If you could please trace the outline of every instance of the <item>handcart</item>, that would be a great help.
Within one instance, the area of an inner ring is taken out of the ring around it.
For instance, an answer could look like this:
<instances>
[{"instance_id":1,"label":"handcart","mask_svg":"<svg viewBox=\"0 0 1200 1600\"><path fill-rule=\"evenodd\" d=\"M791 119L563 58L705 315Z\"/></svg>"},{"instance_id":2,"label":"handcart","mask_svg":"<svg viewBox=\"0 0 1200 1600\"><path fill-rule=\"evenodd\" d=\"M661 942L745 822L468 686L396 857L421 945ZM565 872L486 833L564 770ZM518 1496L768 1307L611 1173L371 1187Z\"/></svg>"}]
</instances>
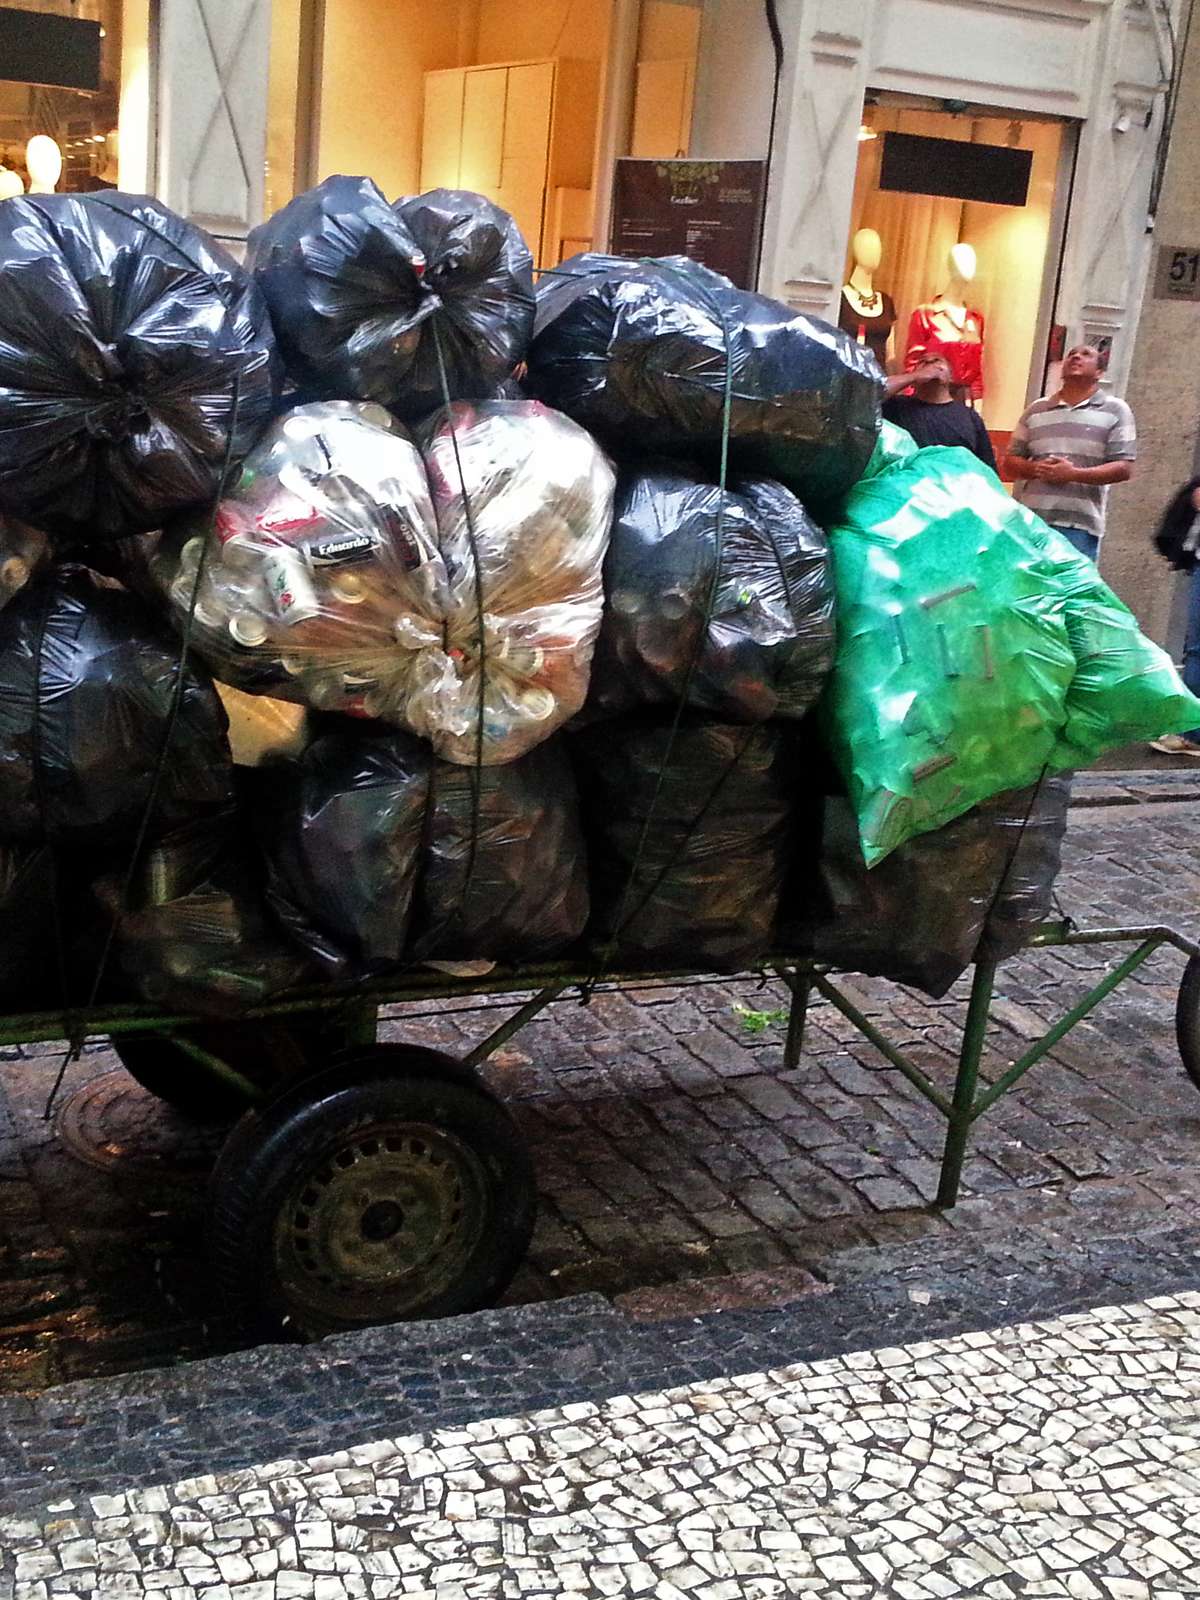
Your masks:
<instances>
[{"instance_id":1,"label":"handcart","mask_svg":"<svg viewBox=\"0 0 1200 1600\"><path fill-rule=\"evenodd\" d=\"M257 1333L311 1337L384 1322L455 1314L495 1302L517 1269L532 1235L537 1198L531 1161L512 1118L476 1075L476 1068L550 1004L588 998L592 991L673 984L703 976L685 971L609 971L600 981L566 964L493 969L486 977L457 977L424 969L385 981L299 990L250 1010L234 1024L159 1012L143 1004L113 1004L71 1022L72 1040L107 1035L120 1059L143 1086L182 1110L237 1116L212 1173L209 1236L216 1282L232 1314ZM778 978L791 993L783 1063L793 1069L802 1056L806 1017L814 994L835 1007L945 1119L947 1129L935 1205L954 1206L971 1126L1162 945L1188 957L1175 1012L1183 1068L1200 1088L1200 945L1169 926L1076 927L1067 920L1043 923L1024 947L1107 945L1132 947L1081 999L989 1084L980 1075L997 967L981 961L974 968L952 1092L945 1093L851 1001L828 965L782 953L763 961L747 978ZM462 1059L416 1044L378 1042L379 1007L404 1002L436 1002L439 1015L484 996L512 998L513 1010ZM0 1044L16 1046L62 1035L64 1015L42 1012L0 1019Z\"/></svg>"}]
</instances>

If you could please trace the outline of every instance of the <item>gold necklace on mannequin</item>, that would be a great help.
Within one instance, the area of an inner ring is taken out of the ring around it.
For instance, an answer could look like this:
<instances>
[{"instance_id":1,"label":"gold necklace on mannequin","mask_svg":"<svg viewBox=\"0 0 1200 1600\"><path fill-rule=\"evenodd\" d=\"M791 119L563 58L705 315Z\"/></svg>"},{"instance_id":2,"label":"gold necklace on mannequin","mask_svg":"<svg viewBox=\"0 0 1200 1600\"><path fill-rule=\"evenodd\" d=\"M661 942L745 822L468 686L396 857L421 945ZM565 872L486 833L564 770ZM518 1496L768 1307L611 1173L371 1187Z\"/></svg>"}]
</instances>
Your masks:
<instances>
[{"instance_id":1,"label":"gold necklace on mannequin","mask_svg":"<svg viewBox=\"0 0 1200 1600\"><path fill-rule=\"evenodd\" d=\"M870 294L866 294L856 286L851 283L846 283L843 290L853 305L862 315L869 316L877 315L882 310L882 293L877 289L873 288Z\"/></svg>"}]
</instances>

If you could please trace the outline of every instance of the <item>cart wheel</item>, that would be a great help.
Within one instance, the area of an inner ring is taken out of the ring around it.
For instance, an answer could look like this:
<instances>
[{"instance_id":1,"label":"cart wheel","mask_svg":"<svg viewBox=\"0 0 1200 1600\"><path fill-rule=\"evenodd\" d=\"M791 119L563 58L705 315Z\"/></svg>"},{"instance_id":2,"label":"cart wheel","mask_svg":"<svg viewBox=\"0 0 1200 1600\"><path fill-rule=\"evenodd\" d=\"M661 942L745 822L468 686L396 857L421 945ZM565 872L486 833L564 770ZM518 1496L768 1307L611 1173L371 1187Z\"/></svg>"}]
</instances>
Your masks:
<instances>
[{"instance_id":1,"label":"cart wheel","mask_svg":"<svg viewBox=\"0 0 1200 1600\"><path fill-rule=\"evenodd\" d=\"M1193 956L1188 961L1178 991L1176 1011L1176 1033L1178 1049L1186 1072L1196 1086L1200 1089L1200 958Z\"/></svg>"},{"instance_id":2,"label":"cart wheel","mask_svg":"<svg viewBox=\"0 0 1200 1600\"><path fill-rule=\"evenodd\" d=\"M237 1090L208 1071L170 1039L156 1034L129 1034L112 1039L112 1049L127 1072L148 1092L196 1122L231 1122L246 1110L246 1100ZM303 1071L306 1059L299 1030L281 1023L211 1024L189 1030L189 1035L200 1047L228 1063L257 1086L268 1090Z\"/></svg>"},{"instance_id":3,"label":"cart wheel","mask_svg":"<svg viewBox=\"0 0 1200 1600\"><path fill-rule=\"evenodd\" d=\"M456 1061L425 1049L386 1044L347 1059L337 1067L288 1090L276 1102L245 1115L227 1139L213 1176L209 1239L219 1285L234 1316L258 1332L311 1338L374 1324L456 1314L492 1304L510 1280L528 1247L537 1203L530 1160L511 1117Z\"/></svg>"}]
</instances>

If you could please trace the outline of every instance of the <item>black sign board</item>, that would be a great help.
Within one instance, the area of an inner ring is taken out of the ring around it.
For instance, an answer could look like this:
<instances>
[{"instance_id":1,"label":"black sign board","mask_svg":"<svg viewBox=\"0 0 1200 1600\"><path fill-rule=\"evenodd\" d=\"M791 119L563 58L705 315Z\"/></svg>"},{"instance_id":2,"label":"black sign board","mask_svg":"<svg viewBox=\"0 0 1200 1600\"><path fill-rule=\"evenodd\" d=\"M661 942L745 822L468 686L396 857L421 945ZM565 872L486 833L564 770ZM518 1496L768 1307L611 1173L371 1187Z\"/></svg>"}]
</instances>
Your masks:
<instances>
[{"instance_id":1,"label":"black sign board","mask_svg":"<svg viewBox=\"0 0 1200 1600\"><path fill-rule=\"evenodd\" d=\"M1026 205L1032 164L1031 150L892 132L884 133L879 189L939 196L1011 206Z\"/></svg>"},{"instance_id":2,"label":"black sign board","mask_svg":"<svg viewBox=\"0 0 1200 1600\"><path fill-rule=\"evenodd\" d=\"M631 257L683 255L729 277L740 288L754 288L765 187L765 162L757 161L648 160L624 158L616 162L610 250L617 255Z\"/></svg>"},{"instance_id":3,"label":"black sign board","mask_svg":"<svg viewBox=\"0 0 1200 1600\"><path fill-rule=\"evenodd\" d=\"M0 6L0 79L94 92L100 87L101 25L97 22L71 17Z\"/></svg>"}]
</instances>

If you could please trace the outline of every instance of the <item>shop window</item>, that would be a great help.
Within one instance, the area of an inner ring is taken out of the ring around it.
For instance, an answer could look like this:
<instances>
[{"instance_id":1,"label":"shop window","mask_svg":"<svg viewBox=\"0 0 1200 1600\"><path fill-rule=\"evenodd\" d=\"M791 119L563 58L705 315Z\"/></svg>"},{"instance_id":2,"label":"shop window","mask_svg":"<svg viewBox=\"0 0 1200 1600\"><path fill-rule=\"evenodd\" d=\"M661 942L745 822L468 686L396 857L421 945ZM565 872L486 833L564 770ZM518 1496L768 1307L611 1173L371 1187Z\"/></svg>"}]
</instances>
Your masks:
<instances>
[{"instance_id":1,"label":"shop window","mask_svg":"<svg viewBox=\"0 0 1200 1600\"><path fill-rule=\"evenodd\" d=\"M1 73L6 61L24 75L61 81L27 81L22 77L0 79L0 199L28 192L85 192L119 187L120 129L129 122L129 105L123 106L123 34L137 31L139 7L126 0L22 0L19 47L0 62ZM144 141L144 126L129 127L131 146Z\"/></svg>"},{"instance_id":2,"label":"shop window","mask_svg":"<svg viewBox=\"0 0 1200 1600\"><path fill-rule=\"evenodd\" d=\"M878 236L878 265L858 280L888 296L896 319L885 349L889 371L904 371L910 345L934 338L963 344L954 354L955 368L990 430L1003 440L1031 396L1040 390L1062 223L1060 196L1064 149L1073 132L1069 124L996 110L954 114L920 104L868 103L863 113L849 238L866 229ZM936 145L922 146L903 141L890 163L892 188L883 185L888 133L980 146L980 157L938 161ZM854 251L849 252L839 316L842 325L878 338L879 327L853 292ZM921 152L930 150L928 192L920 192L915 170ZM981 193L1000 196L1014 204L962 196Z\"/></svg>"}]
</instances>

